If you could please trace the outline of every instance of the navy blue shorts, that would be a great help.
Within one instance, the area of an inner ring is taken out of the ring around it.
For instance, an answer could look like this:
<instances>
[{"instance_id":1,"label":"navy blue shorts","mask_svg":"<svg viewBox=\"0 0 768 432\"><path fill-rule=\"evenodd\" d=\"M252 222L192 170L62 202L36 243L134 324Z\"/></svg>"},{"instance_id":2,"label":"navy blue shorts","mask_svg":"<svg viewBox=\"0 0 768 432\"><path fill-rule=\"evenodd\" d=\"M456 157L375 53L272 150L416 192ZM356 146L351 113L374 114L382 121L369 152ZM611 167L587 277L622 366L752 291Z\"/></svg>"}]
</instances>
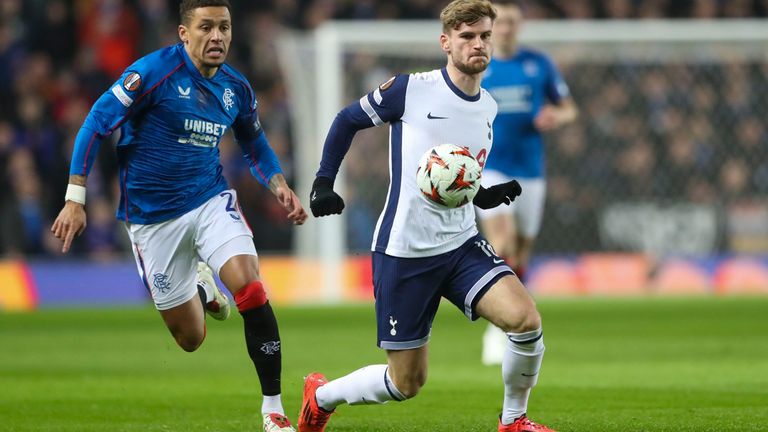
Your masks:
<instances>
[{"instance_id":1,"label":"navy blue shorts","mask_svg":"<svg viewBox=\"0 0 768 432\"><path fill-rule=\"evenodd\" d=\"M449 300L474 322L478 317L474 310L477 302L496 281L506 275L514 275L512 269L496 254L491 246L481 235L477 235L455 250L440 255L421 258L399 258L377 252L373 252L373 279L376 304L378 347L389 350L401 350L417 348L428 342L433 320L442 296Z\"/></svg>"}]
</instances>

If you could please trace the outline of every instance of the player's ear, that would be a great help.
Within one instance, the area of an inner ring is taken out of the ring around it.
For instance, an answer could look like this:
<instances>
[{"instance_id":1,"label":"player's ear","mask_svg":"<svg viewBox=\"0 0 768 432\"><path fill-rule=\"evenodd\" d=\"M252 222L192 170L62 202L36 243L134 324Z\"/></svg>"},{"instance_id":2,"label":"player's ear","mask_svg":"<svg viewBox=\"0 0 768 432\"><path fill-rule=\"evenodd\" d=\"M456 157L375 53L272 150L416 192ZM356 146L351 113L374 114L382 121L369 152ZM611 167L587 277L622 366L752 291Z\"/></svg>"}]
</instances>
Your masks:
<instances>
[{"instance_id":1,"label":"player's ear","mask_svg":"<svg viewBox=\"0 0 768 432\"><path fill-rule=\"evenodd\" d=\"M178 28L178 34L181 41L185 44L187 44L189 40L188 35L187 28L183 25L179 25Z\"/></svg>"},{"instance_id":2,"label":"player's ear","mask_svg":"<svg viewBox=\"0 0 768 432\"><path fill-rule=\"evenodd\" d=\"M440 36L440 42L441 48L446 54L450 54L450 47L448 41L448 36L444 33L443 32Z\"/></svg>"}]
</instances>

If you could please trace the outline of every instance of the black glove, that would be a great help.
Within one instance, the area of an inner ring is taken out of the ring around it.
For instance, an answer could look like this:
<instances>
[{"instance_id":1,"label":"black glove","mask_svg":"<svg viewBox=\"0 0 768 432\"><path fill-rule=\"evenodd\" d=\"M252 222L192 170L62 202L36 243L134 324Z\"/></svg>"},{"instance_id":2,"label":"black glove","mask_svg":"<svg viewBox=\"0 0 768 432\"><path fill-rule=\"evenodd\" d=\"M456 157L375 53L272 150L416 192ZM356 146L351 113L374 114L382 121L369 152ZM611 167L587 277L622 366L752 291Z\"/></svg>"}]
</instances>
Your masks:
<instances>
[{"instance_id":1,"label":"black glove","mask_svg":"<svg viewBox=\"0 0 768 432\"><path fill-rule=\"evenodd\" d=\"M495 185L487 189L481 186L473 200L474 205L482 209L488 209L496 207L503 203L509 205L515 198L521 194L522 190L521 186L515 179L509 182Z\"/></svg>"},{"instance_id":2,"label":"black glove","mask_svg":"<svg viewBox=\"0 0 768 432\"><path fill-rule=\"evenodd\" d=\"M333 214L341 214L345 206L343 199L338 194L333 191L333 180L325 177L316 177L313 183L310 198L310 206L313 216L318 217L327 216Z\"/></svg>"}]
</instances>

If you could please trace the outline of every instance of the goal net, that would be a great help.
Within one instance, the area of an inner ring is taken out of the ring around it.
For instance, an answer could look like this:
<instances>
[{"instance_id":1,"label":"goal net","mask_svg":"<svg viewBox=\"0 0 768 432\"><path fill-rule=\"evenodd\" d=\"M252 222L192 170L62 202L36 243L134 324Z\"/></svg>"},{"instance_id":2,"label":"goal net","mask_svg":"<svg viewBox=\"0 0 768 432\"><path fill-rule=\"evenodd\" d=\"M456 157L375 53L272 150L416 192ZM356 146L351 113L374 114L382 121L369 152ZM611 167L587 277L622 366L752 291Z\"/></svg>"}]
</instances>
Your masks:
<instances>
[{"instance_id":1,"label":"goal net","mask_svg":"<svg viewBox=\"0 0 768 432\"><path fill-rule=\"evenodd\" d=\"M582 114L576 123L546 136L547 172L547 202L535 252L542 254L573 254L597 251L632 251L657 255L706 255L731 252L765 252L768 248L768 136L765 119L768 114L768 25L750 20L697 22L677 21L567 21L526 23L521 36L521 44L548 52L560 69ZM292 107L299 193L305 202L320 159L324 137L337 112L393 75L442 67L447 60L439 48L440 25L437 21L367 22L330 22L310 34L286 33L279 42L280 57ZM344 257L369 250L373 230L388 188L388 128L382 127L359 132L345 160L336 187L347 203L343 216L319 219L297 231L297 252L304 257L317 257L331 267ZM340 275L326 274L324 283L331 295Z\"/></svg>"}]
</instances>

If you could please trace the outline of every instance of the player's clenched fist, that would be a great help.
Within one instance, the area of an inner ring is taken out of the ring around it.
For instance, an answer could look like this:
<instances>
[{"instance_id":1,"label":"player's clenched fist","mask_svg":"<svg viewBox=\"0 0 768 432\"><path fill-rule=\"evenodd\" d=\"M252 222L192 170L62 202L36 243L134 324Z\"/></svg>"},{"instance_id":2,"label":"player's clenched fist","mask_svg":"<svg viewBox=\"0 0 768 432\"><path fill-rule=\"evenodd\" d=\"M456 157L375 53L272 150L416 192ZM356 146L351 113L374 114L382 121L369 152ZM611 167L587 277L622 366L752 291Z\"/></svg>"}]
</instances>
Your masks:
<instances>
[{"instance_id":1,"label":"player's clenched fist","mask_svg":"<svg viewBox=\"0 0 768 432\"><path fill-rule=\"evenodd\" d=\"M475 205L482 209L488 209L496 207L502 204L509 204L516 199L515 198L521 194L522 190L521 186L515 179L509 182L495 185L488 188L481 187L473 201L474 205Z\"/></svg>"},{"instance_id":2,"label":"player's clenched fist","mask_svg":"<svg viewBox=\"0 0 768 432\"><path fill-rule=\"evenodd\" d=\"M313 183L310 198L310 206L313 216L317 217L326 216L333 214L341 214L345 206L343 199L337 193L333 191L333 180L325 177L317 177Z\"/></svg>"}]
</instances>

